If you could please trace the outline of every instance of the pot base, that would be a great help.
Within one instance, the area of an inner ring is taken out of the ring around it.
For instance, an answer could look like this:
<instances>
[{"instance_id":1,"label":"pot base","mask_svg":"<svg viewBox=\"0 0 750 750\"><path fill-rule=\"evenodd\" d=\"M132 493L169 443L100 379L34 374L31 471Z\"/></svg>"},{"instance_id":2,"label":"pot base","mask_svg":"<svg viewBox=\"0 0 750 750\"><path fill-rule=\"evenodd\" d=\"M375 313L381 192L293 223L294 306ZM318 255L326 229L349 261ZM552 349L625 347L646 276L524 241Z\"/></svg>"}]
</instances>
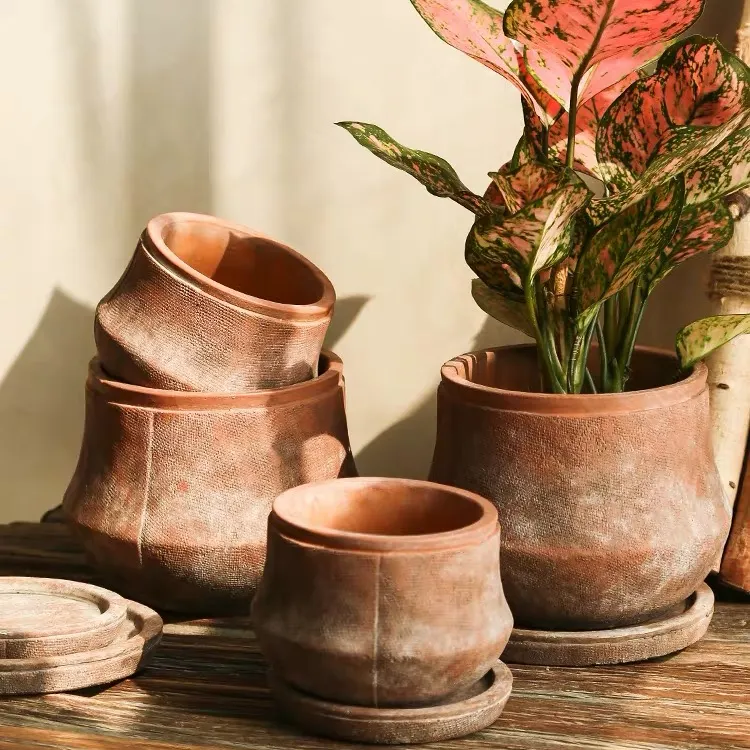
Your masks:
<instances>
[{"instance_id":1,"label":"pot base","mask_svg":"<svg viewBox=\"0 0 750 750\"><path fill-rule=\"evenodd\" d=\"M506 665L498 661L491 671L473 686L447 703L417 708L381 708L345 705L319 699L295 689L277 678L273 673L269 673L268 679L274 698L285 715L299 727L316 735L353 742L376 744L401 744L424 743L459 738L488 727L499 717L511 693L512 675Z\"/></svg>"},{"instance_id":2,"label":"pot base","mask_svg":"<svg viewBox=\"0 0 750 750\"><path fill-rule=\"evenodd\" d=\"M588 666L634 662L667 655L686 648L701 639L706 632L713 616L714 606L714 593L704 582L694 594L674 611L650 622L634 626L594 631L550 631L523 629L514 629L502 658L510 663L556 666Z\"/></svg>"}]
</instances>

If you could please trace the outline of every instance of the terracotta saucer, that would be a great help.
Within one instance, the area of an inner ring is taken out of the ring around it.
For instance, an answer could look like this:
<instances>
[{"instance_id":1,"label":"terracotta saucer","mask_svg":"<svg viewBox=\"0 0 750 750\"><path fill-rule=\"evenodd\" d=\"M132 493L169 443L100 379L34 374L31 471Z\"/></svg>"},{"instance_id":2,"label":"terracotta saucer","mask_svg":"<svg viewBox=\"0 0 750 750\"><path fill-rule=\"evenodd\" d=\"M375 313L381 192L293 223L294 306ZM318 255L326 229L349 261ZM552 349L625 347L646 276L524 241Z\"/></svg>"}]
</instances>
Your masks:
<instances>
[{"instance_id":1,"label":"terracotta saucer","mask_svg":"<svg viewBox=\"0 0 750 750\"><path fill-rule=\"evenodd\" d=\"M127 602L119 594L88 584L66 580L26 577L0 577L0 659L22 659L49 656L58 656L96 649L107 645L114 640L126 618Z\"/></svg>"},{"instance_id":2,"label":"terracotta saucer","mask_svg":"<svg viewBox=\"0 0 750 750\"><path fill-rule=\"evenodd\" d=\"M380 744L404 744L432 742L462 737L490 726L500 715L511 693L512 675L506 665L498 661L495 667L471 688L447 703L417 708L377 708L361 706L350 706L317 699L293 688L277 679L273 673L269 673L268 680L274 697L284 714L298 726L316 735L354 742Z\"/></svg>"},{"instance_id":3,"label":"terracotta saucer","mask_svg":"<svg viewBox=\"0 0 750 750\"><path fill-rule=\"evenodd\" d=\"M0 659L0 694L37 694L69 691L107 683L128 677L144 665L161 638L163 622L160 616L152 610L134 602L127 602L126 617L112 643L100 648L66 655L24 659Z\"/></svg>"},{"instance_id":4,"label":"terracotta saucer","mask_svg":"<svg viewBox=\"0 0 750 750\"><path fill-rule=\"evenodd\" d=\"M713 616L714 604L714 594L705 582L686 602L665 616L640 625L597 631L551 631L515 629L501 658L510 663L556 666L587 666L633 662L667 655L686 648L701 639L706 632Z\"/></svg>"}]
</instances>

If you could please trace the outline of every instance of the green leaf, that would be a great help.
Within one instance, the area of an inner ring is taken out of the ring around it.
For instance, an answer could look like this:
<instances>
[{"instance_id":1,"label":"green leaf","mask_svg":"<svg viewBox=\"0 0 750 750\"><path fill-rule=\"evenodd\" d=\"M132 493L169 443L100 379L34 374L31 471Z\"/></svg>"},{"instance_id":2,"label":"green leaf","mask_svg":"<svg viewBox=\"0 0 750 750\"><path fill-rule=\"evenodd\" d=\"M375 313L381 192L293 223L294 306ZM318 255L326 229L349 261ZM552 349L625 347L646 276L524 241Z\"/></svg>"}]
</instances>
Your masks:
<instances>
[{"instance_id":1,"label":"green leaf","mask_svg":"<svg viewBox=\"0 0 750 750\"><path fill-rule=\"evenodd\" d=\"M475 301L482 310L490 316L500 322L524 333L533 338L534 332L525 304L522 300L506 296L488 286L479 279L473 279L472 284L472 295Z\"/></svg>"},{"instance_id":2,"label":"green leaf","mask_svg":"<svg viewBox=\"0 0 750 750\"><path fill-rule=\"evenodd\" d=\"M629 188L609 198L593 200L589 206L588 213L596 225L602 224L644 198L650 193L673 178L678 176L709 154L727 138L746 124L749 118L747 112L742 112L723 125L715 128L681 127L669 132L659 150L649 163L644 172Z\"/></svg>"},{"instance_id":3,"label":"green leaf","mask_svg":"<svg viewBox=\"0 0 750 750\"><path fill-rule=\"evenodd\" d=\"M598 307L607 299L631 284L648 268L652 265L672 238L679 220L684 200L684 183L680 178L661 187L602 227L591 237L577 264L574 285L580 313L590 312L582 318L582 326L598 311Z\"/></svg>"},{"instance_id":4,"label":"green leaf","mask_svg":"<svg viewBox=\"0 0 750 750\"><path fill-rule=\"evenodd\" d=\"M340 122L336 124L348 131L358 142L387 163L409 174L423 184L430 193L437 196L450 198L472 212L479 214L487 212L489 208L484 200L472 192L462 183L454 169L447 161L433 154L408 148L398 143L379 127L368 123L352 122Z\"/></svg>"},{"instance_id":5,"label":"green leaf","mask_svg":"<svg viewBox=\"0 0 750 750\"><path fill-rule=\"evenodd\" d=\"M591 193L573 172L567 171L554 190L524 207L512 216L492 214L478 217L467 239L465 255L468 264L482 280L491 287L500 288L499 279L504 277L511 280L515 286L521 287L524 280L562 261L570 255L575 224L573 218L589 201Z\"/></svg>"},{"instance_id":6,"label":"green leaf","mask_svg":"<svg viewBox=\"0 0 750 750\"><path fill-rule=\"evenodd\" d=\"M726 246L733 236L735 222L723 200L695 205L685 205L673 237L647 272L648 294L652 292L658 283L679 264L698 254L712 253Z\"/></svg>"},{"instance_id":7,"label":"green leaf","mask_svg":"<svg viewBox=\"0 0 750 750\"><path fill-rule=\"evenodd\" d=\"M717 148L693 166L686 174L687 202L693 204L705 203L729 195L750 185L750 128L744 128L728 138Z\"/></svg>"},{"instance_id":8,"label":"green leaf","mask_svg":"<svg viewBox=\"0 0 750 750\"><path fill-rule=\"evenodd\" d=\"M528 162L515 169L510 165L506 165L497 172L489 173L498 190L509 213L514 214L521 210L524 206L541 198L545 195L557 189L561 174L561 170L535 162Z\"/></svg>"},{"instance_id":9,"label":"green leaf","mask_svg":"<svg viewBox=\"0 0 750 750\"><path fill-rule=\"evenodd\" d=\"M750 333L750 315L719 315L698 320L682 329L677 335L676 346L682 370L690 368L698 361L703 359L717 349L740 335Z\"/></svg>"}]
</instances>

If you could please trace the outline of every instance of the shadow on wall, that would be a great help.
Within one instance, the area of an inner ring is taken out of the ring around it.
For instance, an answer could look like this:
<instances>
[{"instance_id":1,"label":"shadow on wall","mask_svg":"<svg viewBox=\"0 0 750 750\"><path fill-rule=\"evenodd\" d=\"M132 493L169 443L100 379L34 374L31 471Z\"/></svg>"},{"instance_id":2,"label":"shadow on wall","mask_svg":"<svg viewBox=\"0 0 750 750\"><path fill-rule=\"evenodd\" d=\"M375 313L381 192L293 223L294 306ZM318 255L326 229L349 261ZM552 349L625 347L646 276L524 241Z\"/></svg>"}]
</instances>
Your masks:
<instances>
[{"instance_id":1,"label":"shadow on wall","mask_svg":"<svg viewBox=\"0 0 750 750\"><path fill-rule=\"evenodd\" d=\"M113 225L123 233L114 241L117 257L108 268L111 278L102 278L102 293L115 283L148 218L165 211L178 210L212 213L212 189L210 169L210 0L135 0L125 6L130 20L128 101L124 143L128 168L124 205L117 206L115 219L107 174L112 159L111 144L121 142L104 134L108 119L96 117L107 101L97 73L101 66L97 44L97 5L95 0L61 4L60 11L72 61L69 72L79 116L77 156L86 169L89 184L96 187L86 194L93 204L86 207L89 220L100 223L99 233L109 245L90 247L90 253L112 252ZM59 503L76 464L83 421L83 391L88 361L94 353L93 311L57 289L54 293L32 336L0 386L0 465L5 489L0 510L0 520L37 519L43 511Z\"/></svg>"},{"instance_id":2,"label":"shadow on wall","mask_svg":"<svg viewBox=\"0 0 750 750\"><path fill-rule=\"evenodd\" d=\"M77 460L83 423L84 386L88 362L93 354L93 311L59 291L55 290L33 334L0 385L0 475L3 479L2 511L6 519L37 519L41 511L60 502Z\"/></svg>"},{"instance_id":3,"label":"shadow on wall","mask_svg":"<svg viewBox=\"0 0 750 750\"><path fill-rule=\"evenodd\" d=\"M411 478L427 478L434 448L436 427L436 380L434 390L426 397L406 416L387 429L365 446L356 456L356 464L361 475L406 477ZM523 335L488 317L474 338L468 351L528 341ZM464 352L455 352L448 356L456 356ZM436 379L439 375L439 366L436 370Z\"/></svg>"}]
</instances>

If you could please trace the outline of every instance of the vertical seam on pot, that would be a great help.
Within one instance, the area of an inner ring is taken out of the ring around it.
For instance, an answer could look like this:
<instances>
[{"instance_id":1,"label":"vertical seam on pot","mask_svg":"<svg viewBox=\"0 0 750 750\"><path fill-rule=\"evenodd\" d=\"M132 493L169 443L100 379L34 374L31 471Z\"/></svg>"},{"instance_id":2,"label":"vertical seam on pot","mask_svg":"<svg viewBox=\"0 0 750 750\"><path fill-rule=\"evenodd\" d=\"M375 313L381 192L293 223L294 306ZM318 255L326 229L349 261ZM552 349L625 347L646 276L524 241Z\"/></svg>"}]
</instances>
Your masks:
<instances>
[{"instance_id":1,"label":"vertical seam on pot","mask_svg":"<svg viewBox=\"0 0 750 750\"><path fill-rule=\"evenodd\" d=\"M373 653L372 657L373 663L372 685L373 695L373 703L374 707L378 708L378 652L379 630L379 613L380 581L381 557L379 554L375 559L375 578L374 601L373 638Z\"/></svg>"},{"instance_id":2,"label":"vertical seam on pot","mask_svg":"<svg viewBox=\"0 0 750 750\"><path fill-rule=\"evenodd\" d=\"M143 536L150 491L152 468L153 437L154 431L154 412L148 413L148 438L146 455L145 481L143 503L140 516L137 538L137 546L138 564L140 570L143 566Z\"/></svg>"}]
</instances>

